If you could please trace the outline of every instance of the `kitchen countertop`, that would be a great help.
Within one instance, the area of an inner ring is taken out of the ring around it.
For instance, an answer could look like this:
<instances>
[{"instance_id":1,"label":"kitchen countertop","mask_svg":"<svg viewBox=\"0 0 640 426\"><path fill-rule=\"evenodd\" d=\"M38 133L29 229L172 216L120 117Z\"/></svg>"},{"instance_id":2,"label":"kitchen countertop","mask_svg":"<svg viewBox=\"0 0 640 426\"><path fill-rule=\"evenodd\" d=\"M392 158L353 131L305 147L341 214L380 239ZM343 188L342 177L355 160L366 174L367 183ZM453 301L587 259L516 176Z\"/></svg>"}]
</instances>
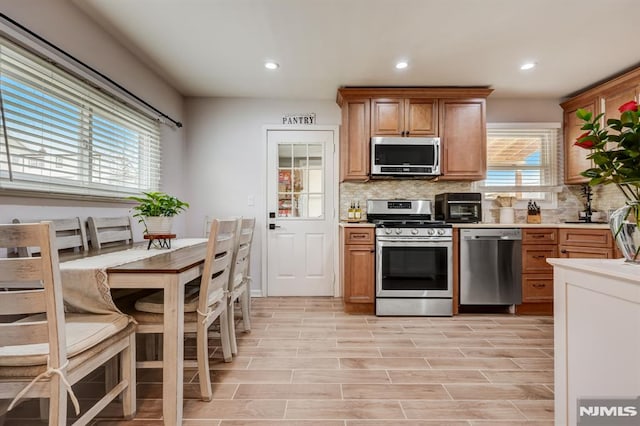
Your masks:
<instances>
[{"instance_id":1,"label":"kitchen countertop","mask_svg":"<svg viewBox=\"0 0 640 426\"><path fill-rule=\"evenodd\" d=\"M569 228L592 229L610 229L608 223L602 224L578 224L556 223L543 223L539 224L519 223L510 224L490 223L478 223L476 224L451 224L455 228Z\"/></svg>"},{"instance_id":2,"label":"kitchen countertop","mask_svg":"<svg viewBox=\"0 0 640 426\"><path fill-rule=\"evenodd\" d=\"M568 228L591 229L610 229L608 224L578 224L556 223L531 224L525 223L504 224L496 223L478 223L476 224L452 224L452 228ZM371 223L366 222L350 223L345 221L341 221L338 226L345 227L376 227Z\"/></svg>"}]
</instances>

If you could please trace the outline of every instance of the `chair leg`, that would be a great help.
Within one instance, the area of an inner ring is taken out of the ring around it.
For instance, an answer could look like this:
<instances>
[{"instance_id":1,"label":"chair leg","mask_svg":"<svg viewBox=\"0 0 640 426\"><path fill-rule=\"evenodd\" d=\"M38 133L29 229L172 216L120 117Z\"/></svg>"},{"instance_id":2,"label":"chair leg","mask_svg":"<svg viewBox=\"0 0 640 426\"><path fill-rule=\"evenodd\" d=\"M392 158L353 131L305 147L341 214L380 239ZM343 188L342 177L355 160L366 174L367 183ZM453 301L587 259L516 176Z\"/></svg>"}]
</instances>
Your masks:
<instances>
[{"instance_id":1,"label":"chair leg","mask_svg":"<svg viewBox=\"0 0 640 426\"><path fill-rule=\"evenodd\" d=\"M110 360L105 363L105 392L108 392L114 388L119 381L119 376L118 372L119 366L119 357L117 356Z\"/></svg>"},{"instance_id":2,"label":"chair leg","mask_svg":"<svg viewBox=\"0 0 640 426\"><path fill-rule=\"evenodd\" d=\"M244 332L250 332L251 328L250 311L250 296L249 289L245 287L245 289L241 296L241 304L243 324L244 328Z\"/></svg>"},{"instance_id":3,"label":"chair leg","mask_svg":"<svg viewBox=\"0 0 640 426\"><path fill-rule=\"evenodd\" d=\"M50 380L51 391L49 407L49 426L58 426L67 424L67 391L60 377L56 375L53 375Z\"/></svg>"},{"instance_id":4,"label":"chair leg","mask_svg":"<svg viewBox=\"0 0 640 426\"><path fill-rule=\"evenodd\" d=\"M231 339L229 333L229 323L234 322L229 319L229 312L225 309L220 315L219 319L220 323L220 336L224 362L232 362L231 340L235 340L235 334L233 339Z\"/></svg>"},{"instance_id":5,"label":"chair leg","mask_svg":"<svg viewBox=\"0 0 640 426\"><path fill-rule=\"evenodd\" d=\"M234 304L234 300L230 299L227 305L226 315L228 320L228 326L224 328L227 330L229 343L229 348L232 355L237 355L238 353L236 337L235 330L235 321ZM222 319L221 321L221 339L222 337Z\"/></svg>"},{"instance_id":6,"label":"chair leg","mask_svg":"<svg viewBox=\"0 0 640 426\"><path fill-rule=\"evenodd\" d=\"M202 324L198 324L197 329L197 359L199 380L201 397L204 401L211 401L212 397L212 391L209 366L208 348L209 350L208 342L207 327Z\"/></svg>"},{"instance_id":7,"label":"chair leg","mask_svg":"<svg viewBox=\"0 0 640 426\"><path fill-rule=\"evenodd\" d=\"M136 338L135 333L131 333L129 337L129 346L123 350L118 358L120 358L120 376L129 383L129 384L122 394L123 410L123 415L126 420L130 420L135 416L137 408L136 403L137 392L136 391Z\"/></svg>"}]
</instances>

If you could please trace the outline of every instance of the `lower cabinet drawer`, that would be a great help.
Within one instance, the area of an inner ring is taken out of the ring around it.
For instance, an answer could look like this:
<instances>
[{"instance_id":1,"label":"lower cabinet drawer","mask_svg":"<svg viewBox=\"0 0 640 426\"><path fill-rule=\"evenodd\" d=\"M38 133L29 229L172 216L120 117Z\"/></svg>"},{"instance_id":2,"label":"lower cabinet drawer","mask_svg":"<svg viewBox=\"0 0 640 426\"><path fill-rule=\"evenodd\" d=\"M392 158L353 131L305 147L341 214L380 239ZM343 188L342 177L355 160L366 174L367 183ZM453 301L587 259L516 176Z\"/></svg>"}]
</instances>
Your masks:
<instances>
[{"instance_id":1,"label":"lower cabinet drawer","mask_svg":"<svg viewBox=\"0 0 640 426\"><path fill-rule=\"evenodd\" d=\"M523 302L542 302L553 301L553 275L545 274L522 274Z\"/></svg>"},{"instance_id":2,"label":"lower cabinet drawer","mask_svg":"<svg viewBox=\"0 0 640 426\"><path fill-rule=\"evenodd\" d=\"M530 245L522 245L522 261L523 273L535 273L539 274L544 273L552 273L553 267L545 261L548 258L553 258L557 257L558 250L556 245L551 246L539 245L540 246Z\"/></svg>"}]
</instances>

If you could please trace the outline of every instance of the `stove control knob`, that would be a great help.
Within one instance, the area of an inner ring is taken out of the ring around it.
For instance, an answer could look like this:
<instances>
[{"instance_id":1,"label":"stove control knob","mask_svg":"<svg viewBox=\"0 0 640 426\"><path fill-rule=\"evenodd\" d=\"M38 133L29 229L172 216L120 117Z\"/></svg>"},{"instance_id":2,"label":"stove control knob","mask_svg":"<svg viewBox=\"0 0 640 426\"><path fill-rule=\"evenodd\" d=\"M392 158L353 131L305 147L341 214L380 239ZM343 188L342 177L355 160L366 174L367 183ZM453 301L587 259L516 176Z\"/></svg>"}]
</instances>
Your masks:
<instances>
[{"instance_id":1,"label":"stove control knob","mask_svg":"<svg viewBox=\"0 0 640 426\"><path fill-rule=\"evenodd\" d=\"M397 228L396 230L395 228L395 233L398 235L402 233L402 229L401 228Z\"/></svg>"},{"instance_id":2,"label":"stove control knob","mask_svg":"<svg viewBox=\"0 0 640 426\"><path fill-rule=\"evenodd\" d=\"M442 229L438 229L437 231L437 235L441 236L445 234L445 231Z\"/></svg>"},{"instance_id":3,"label":"stove control knob","mask_svg":"<svg viewBox=\"0 0 640 426\"><path fill-rule=\"evenodd\" d=\"M434 231L435 233L434 229L427 229L426 231L427 235L431 236L434 235Z\"/></svg>"},{"instance_id":4,"label":"stove control knob","mask_svg":"<svg viewBox=\"0 0 640 426\"><path fill-rule=\"evenodd\" d=\"M415 229L411 229L411 234L413 235L417 235L419 231L417 230L419 229L413 228Z\"/></svg>"},{"instance_id":5,"label":"stove control knob","mask_svg":"<svg viewBox=\"0 0 640 426\"><path fill-rule=\"evenodd\" d=\"M389 235L390 233L391 235L392 231L390 228L385 228L384 230L385 234Z\"/></svg>"}]
</instances>

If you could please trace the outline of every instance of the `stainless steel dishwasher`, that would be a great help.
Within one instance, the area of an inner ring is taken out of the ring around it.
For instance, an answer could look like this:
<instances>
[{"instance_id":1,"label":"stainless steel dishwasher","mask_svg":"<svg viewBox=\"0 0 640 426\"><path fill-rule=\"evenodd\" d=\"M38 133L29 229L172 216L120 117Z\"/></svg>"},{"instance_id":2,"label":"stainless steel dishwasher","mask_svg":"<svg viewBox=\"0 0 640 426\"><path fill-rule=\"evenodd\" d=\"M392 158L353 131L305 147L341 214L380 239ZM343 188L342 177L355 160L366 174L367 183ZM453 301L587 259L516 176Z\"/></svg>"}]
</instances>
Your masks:
<instances>
[{"instance_id":1,"label":"stainless steel dishwasher","mask_svg":"<svg viewBox=\"0 0 640 426\"><path fill-rule=\"evenodd\" d=\"M461 228L460 233L460 305L513 305L522 303L522 291L521 280L522 264L521 253L522 235L520 229L502 228L497 229L477 228L469 229Z\"/></svg>"}]
</instances>

